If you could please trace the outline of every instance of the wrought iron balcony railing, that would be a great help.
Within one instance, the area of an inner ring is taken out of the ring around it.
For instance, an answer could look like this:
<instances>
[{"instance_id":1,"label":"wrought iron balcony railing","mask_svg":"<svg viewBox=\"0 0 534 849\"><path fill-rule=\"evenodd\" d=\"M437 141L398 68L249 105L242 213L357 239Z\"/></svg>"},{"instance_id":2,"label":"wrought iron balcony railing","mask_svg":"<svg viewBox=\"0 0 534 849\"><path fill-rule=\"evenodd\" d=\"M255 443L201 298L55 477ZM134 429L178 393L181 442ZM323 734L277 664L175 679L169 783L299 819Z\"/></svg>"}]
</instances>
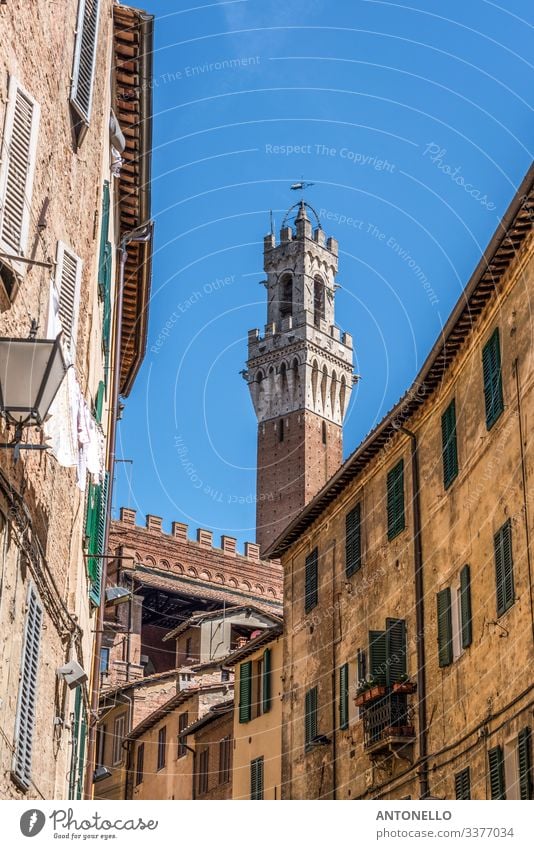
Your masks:
<instances>
[{"instance_id":1,"label":"wrought iron balcony railing","mask_svg":"<svg viewBox=\"0 0 534 849\"><path fill-rule=\"evenodd\" d=\"M387 693L372 701L366 703L360 710L363 721L364 739L364 748L376 750L381 747L381 743L388 746L393 742L401 745L412 740L415 735L412 718L412 709L408 706L407 697L404 693L387 692Z\"/></svg>"}]
</instances>

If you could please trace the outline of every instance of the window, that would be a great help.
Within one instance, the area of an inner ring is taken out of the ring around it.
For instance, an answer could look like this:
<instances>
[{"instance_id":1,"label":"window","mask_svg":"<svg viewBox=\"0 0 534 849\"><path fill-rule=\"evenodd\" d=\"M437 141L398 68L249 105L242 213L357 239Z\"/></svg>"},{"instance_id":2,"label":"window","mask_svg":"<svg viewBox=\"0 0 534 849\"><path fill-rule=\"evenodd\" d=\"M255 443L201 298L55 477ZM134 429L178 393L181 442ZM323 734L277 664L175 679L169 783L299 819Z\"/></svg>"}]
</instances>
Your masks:
<instances>
[{"instance_id":1,"label":"window","mask_svg":"<svg viewBox=\"0 0 534 849\"><path fill-rule=\"evenodd\" d=\"M59 301L59 316L61 321L64 344L70 352L72 360L75 360L79 307L82 266L82 261L61 242L57 244L55 284Z\"/></svg>"},{"instance_id":2,"label":"window","mask_svg":"<svg viewBox=\"0 0 534 849\"><path fill-rule=\"evenodd\" d=\"M437 618L439 666L444 667L452 663L453 657L452 616L452 611L451 592L450 588L446 588L437 593Z\"/></svg>"},{"instance_id":3,"label":"window","mask_svg":"<svg viewBox=\"0 0 534 849\"><path fill-rule=\"evenodd\" d=\"M144 769L144 743L141 743L137 749L136 774L136 786L142 783L143 779Z\"/></svg>"},{"instance_id":4,"label":"window","mask_svg":"<svg viewBox=\"0 0 534 849\"><path fill-rule=\"evenodd\" d=\"M325 319L325 305L324 284L320 278L314 278L314 323L316 326L320 326L320 321Z\"/></svg>"},{"instance_id":5,"label":"window","mask_svg":"<svg viewBox=\"0 0 534 849\"><path fill-rule=\"evenodd\" d=\"M188 724L188 714L189 713L185 712L179 715L178 726L178 744L177 757L179 758L185 756L187 753L187 736L183 733Z\"/></svg>"},{"instance_id":6,"label":"window","mask_svg":"<svg viewBox=\"0 0 534 849\"><path fill-rule=\"evenodd\" d=\"M209 780L209 748L205 748L200 753L199 758L198 789L199 795L203 795L208 792Z\"/></svg>"},{"instance_id":7,"label":"window","mask_svg":"<svg viewBox=\"0 0 534 849\"><path fill-rule=\"evenodd\" d=\"M248 723L251 719L251 701L252 669L252 662L248 661L240 664L239 672L240 686L239 719L240 723Z\"/></svg>"},{"instance_id":8,"label":"window","mask_svg":"<svg viewBox=\"0 0 534 849\"><path fill-rule=\"evenodd\" d=\"M251 800L264 800L264 758L261 756L251 761L250 767L251 777L251 789L250 796Z\"/></svg>"},{"instance_id":9,"label":"window","mask_svg":"<svg viewBox=\"0 0 534 849\"><path fill-rule=\"evenodd\" d=\"M375 683L389 686L404 679L406 675L406 629L405 620L389 618L386 621L386 629L382 631L369 631L369 674Z\"/></svg>"},{"instance_id":10,"label":"window","mask_svg":"<svg viewBox=\"0 0 534 849\"><path fill-rule=\"evenodd\" d=\"M486 417L486 426L489 431L502 413L504 409L502 383L499 331L497 327L484 347L482 353L483 375L485 407Z\"/></svg>"},{"instance_id":11,"label":"window","mask_svg":"<svg viewBox=\"0 0 534 849\"><path fill-rule=\"evenodd\" d=\"M446 490L449 487L458 474L457 438L456 421L455 400L453 399L445 411L441 418L442 438L442 452L443 472L444 486Z\"/></svg>"},{"instance_id":12,"label":"window","mask_svg":"<svg viewBox=\"0 0 534 849\"><path fill-rule=\"evenodd\" d=\"M306 557L305 564L305 612L307 613L317 605L318 601L318 549L316 548Z\"/></svg>"},{"instance_id":13,"label":"window","mask_svg":"<svg viewBox=\"0 0 534 849\"><path fill-rule=\"evenodd\" d=\"M104 545L107 514L108 473L106 473L101 484L97 485L90 483L87 488L87 497L85 527L85 535L87 539L88 556L87 561L87 568L90 585L90 600L97 607L100 603L102 575L102 557L97 555L104 554Z\"/></svg>"},{"instance_id":14,"label":"window","mask_svg":"<svg viewBox=\"0 0 534 849\"><path fill-rule=\"evenodd\" d=\"M37 697L37 691L41 633L43 618L43 610L35 589L30 585L27 600L27 609L25 626L24 645L21 662L20 679L15 727L15 737L16 745L13 763L13 777L20 786L27 790L30 786L32 774L32 757Z\"/></svg>"},{"instance_id":15,"label":"window","mask_svg":"<svg viewBox=\"0 0 534 849\"><path fill-rule=\"evenodd\" d=\"M272 692L271 653L271 648L266 648L263 655L262 672L262 712L265 713L269 712L271 708Z\"/></svg>"},{"instance_id":16,"label":"window","mask_svg":"<svg viewBox=\"0 0 534 849\"><path fill-rule=\"evenodd\" d=\"M0 251L12 255L25 255L28 241L32 194L40 111L40 107L34 100L20 85L16 78L12 76L9 82L8 100L6 109L0 168ZM27 267L25 263L13 263L13 268L20 273L24 273Z\"/></svg>"},{"instance_id":17,"label":"window","mask_svg":"<svg viewBox=\"0 0 534 849\"><path fill-rule=\"evenodd\" d=\"M460 657L463 652L472 642L472 621L470 567L466 564L460 572L459 583L452 588L444 588L437 596L438 647L439 653L439 665L444 668Z\"/></svg>"},{"instance_id":18,"label":"window","mask_svg":"<svg viewBox=\"0 0 534 849\"><path fill-rule=\"evenodd\" d=\"M186 658L188 659L192 659L192 638L188 637L186 640L185 650Z\"/></svg>"},{"instance_id":19,"label":"window","mask_svg":"<svg viewBox=\"0 0 534 849\"><path fill-rule=\"evenodd\" d=\"M347 662L339 668L339 703L340 725L340 729L344 729L348 728L349 720L349 666Z\"/></svg>"},{"instance_id":20,"label":"window","mask_svg":"<svg viewBox=\"0 0 534 849\"><path fill-rule=\"evenodd\" d=\"M322 444L325 445L327 444L327 426L326 421L322 420Z\"/></svg>"},{"instance_id":21,"label":"window","mask_svg":"<svg viewBox=\"0 0 534 849\"><path fill-rule=\"evenodd\" d=\"M457 800L468 800L471 798L470 787L470 768L466 768L455 775L455 795Z\"/></svg>"},{"instance_id":22,"label":"window","mask_svg":"<svg viewBox=\"0 0 534 849\"><path fill-rule=\"evenodd\" d=\"M105 763L105 747L107 727L105 724L98 727L97 732L96 755L96 767L103 766Z\"/></svg>"},{"instance_id":23,"label":"window","mask_svg":"<svg viewBox=\"0 0 534 849\"><path fill-rule=\"evenodd\" d=\"M158 771L164 768L166 763L166 726L164 726L158 730L157 758L157 771Z\"/></svg>"},{"instance_id":24,"label":"window","mask_svg":"<svg viewBox=\"0 0 534 849\"><path fill-rule=\"evenodd\" d=\"M346 576L350 577L361 568L362 563L361 556L361 506L359 502L346 516L346 535L345 558L345 566Z\"/></svg>"},{"instance_id":25,"label":"window","mask_svg":"<svg viewBox=\"0 0 534 849\"><path fill-rule=\"evenodd\" d=\"M500 616L515 603L513 568L511 529L511 523L510 519L498 530L494 537L494 546L496 577L496 591L497 615Z\"/></svg>"},{"instance_id":26,"label":"window","mask_svg":"<svg viewBox=\"0 0 534 849\"><path fill-rule=\"evenodd\" d=\"M106 675L109 669L109 665L110 649L105 647L101 648L100 655L100 675Z\"/></svg>"},{"instance_id":27,"label":"window","mask_svg":"<svg viewBox=\"0 0 534 849\"><path fill-rule=\"evenodd\" d=\"M293 299L293 284L292 277L289 273L283 276L280 285L280 304L279 311L281 320L282 319L292 315Z\"/></svg>"},{"instance_id":28,"label":"window","mask_svg":"<svg viewBox=\"0 0 534 849\"><path fill-rule=\"evenodd\" d=\"M404 493L404 466L402 458L387 475L387 511L388 533L388 539L391 540L404 530L405 526Z\"/></svg>"},{"instance_id":29,"label":"window","mask_svg":"<svg viewBox=\"0 0 534 849\"><path fill-rule=\"evenodd\" d=\"M501 746L497 746L488 751L488 759L491 799L498 800L502 800L506 799L506 795L504 771L504 763L503 750Z\"/></svg>"},{"instance_id":30,"label":"window","mask_svg":"<svg viewBox=\"0 0 534 849\"><path fill-rule=\"evenodd\" d=\"M367 675L366 662L366 654L365 650L361 648L357 650L357 684L359 685L363 683L366 679Z\"/></svg>"},{"instance_id":31,"label":"window","mask_svg":"<svg viewBox=\"0 0 534 849\"><path fill-rule=\"evenodd\" d=\"M519 784L519 796L521 800L532 800L534 797L534 790L532 768L532 737L530 727L526 727L519 732L518 741L518 762Z\"/></svg>"},{"instance_id":32,"label":"window","mask_svg":"<svg viewBox=\"0 0 534 849\"><path fill-rule=\"evenodd\" d=\"M219 746L219 784L227 783L230 779L231 771L231 737L227 736L220 741Z\"/></svg>"},{"instance_id":33,"label":"window","mask_svg":"<svg viewBox=\"0 0 534 849\"><path fill-rule=\"evenodd\" d=\"M317 736L317 732L318 724L317 720L318 706L318 689L316 685L305 693L305 748L311 747Z\"/></svg>"},{"instance_id":34,"label":"window","mask_svg":"<svg viewBox=\"0 0 534 849\"><path fill-rule=\"evenodd\" d=\"M285 419L281 418L278 423L278 438L279 442L283 442L284 440L284 420Z\"/></svg>"},{"instance_id":35,"label":"window","mask_svg":"<svg viewBox=\"0 0 534 849\"><path fill-rule=\"evenodd\" d=\"M260 659L254 663L255 671L254 679L255 687L254 714L254 718L263 714L263 659Z\"/></svg>"},{"instance_id":36,"label":"window","mask_svg":"<svg viewBox=\"0 0 534 849\"><path fill-rule=\"evenodd\" d=\"M123 749L122 744L125 734L126 714L122 714L116 718L114 722L113 735L112 764L116 765L122 762L123 758Z\"/></svg>"},{"instance_id":37,"label":"window","mask_svg":"<svg viewBox=\"0 0 534 849\"><path fill-rule=\"evenodd\" d=\"M74 57L70 101L78 117L82 120L83 124L88 125L90 118L93 92L100 0L80 0L78 9L77 30L74 52Z\"/></svg>"}]
</instances>

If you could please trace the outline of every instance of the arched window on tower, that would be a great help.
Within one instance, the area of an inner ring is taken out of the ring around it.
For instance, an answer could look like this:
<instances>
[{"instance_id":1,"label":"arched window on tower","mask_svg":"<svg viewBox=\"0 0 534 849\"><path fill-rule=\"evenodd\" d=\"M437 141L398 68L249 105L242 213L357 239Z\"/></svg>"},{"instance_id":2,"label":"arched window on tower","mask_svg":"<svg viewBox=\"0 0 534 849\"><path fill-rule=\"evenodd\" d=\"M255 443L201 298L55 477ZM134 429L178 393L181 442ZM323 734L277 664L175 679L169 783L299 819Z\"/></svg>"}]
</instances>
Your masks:
<instances>
[{"instance_id":1,"label":"arched window on tower","mask_svg":"<svg viewBox=\"0 0 534 849\"><path fill-rule=\"evenodd\" d=\"M280 283L280 304L279 306L280 318L285 318L293 315L293 280L291 274L284 274Z\"/></svg>"},{"instance_id":2,"label":"arched window on tower","mask_svg":"<svg viewBox=\"0 0 534 849\"><path fill-rule=\"evenodd\" d=\"M314 282L314 323L316 326L320 326L320 321L325 319L325 293L324 284L320 277L315 277Z\"/></svg>"}]
</instances>

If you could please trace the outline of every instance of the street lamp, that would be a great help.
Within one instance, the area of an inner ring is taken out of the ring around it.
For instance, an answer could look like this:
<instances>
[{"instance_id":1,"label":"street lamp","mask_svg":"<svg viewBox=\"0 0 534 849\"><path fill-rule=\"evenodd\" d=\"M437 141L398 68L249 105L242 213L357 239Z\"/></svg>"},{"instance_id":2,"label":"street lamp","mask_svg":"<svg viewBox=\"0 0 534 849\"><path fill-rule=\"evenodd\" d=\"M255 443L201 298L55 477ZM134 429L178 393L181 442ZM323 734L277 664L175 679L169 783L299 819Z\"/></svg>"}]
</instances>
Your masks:
<instances>
[{"instance_id":1,"label":"street lamp","mask_svg":"<svg viewBox=\"0 0 534 849\"><path fill-rule=\"evenodd\" d=\"M61 334L55 339L35 339L37 327L33 322L28 339L0 337L0 413L15 430L13 441L0 443L0 448L14 448L14 461L18 460L20 449L46 450L49 445L22 443L23 429L32 425L41 427L66 373L68 367L65 361L61 345Z\"/></svg>"}]
</instances>

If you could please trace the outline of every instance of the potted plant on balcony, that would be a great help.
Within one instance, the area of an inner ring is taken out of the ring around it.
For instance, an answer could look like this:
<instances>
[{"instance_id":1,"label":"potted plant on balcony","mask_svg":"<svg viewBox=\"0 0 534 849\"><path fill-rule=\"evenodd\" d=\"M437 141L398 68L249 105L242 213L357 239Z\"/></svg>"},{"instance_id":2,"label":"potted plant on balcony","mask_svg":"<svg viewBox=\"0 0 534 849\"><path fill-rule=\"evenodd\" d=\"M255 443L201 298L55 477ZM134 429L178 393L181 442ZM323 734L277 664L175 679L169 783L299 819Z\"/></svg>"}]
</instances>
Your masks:
<instances>
[{"instance_id":1,"label":"potted plant on balcony","mask_svg":"<svg viewBox=\"0 0 534 849\"><path fill-rule=\"evenodd\" d=\"M405 694L413 694L416 690L416 684L409 679L408 675L404 673L399 679L399 680L393 683L392 688L394 693Z\"/></svg>"},{"instance_id":2,"label":"potted plant on balcony","mask_svg":"<svg viewBox=\"0 0 534 849\"><path fill-rule=\"evenodd\" d=\"M368 699L368 693L370 689L371 683L367 680L360 681L356 691L356 695L354 700L357 707L362 707Z\"/></svg>"}]
</instances>

